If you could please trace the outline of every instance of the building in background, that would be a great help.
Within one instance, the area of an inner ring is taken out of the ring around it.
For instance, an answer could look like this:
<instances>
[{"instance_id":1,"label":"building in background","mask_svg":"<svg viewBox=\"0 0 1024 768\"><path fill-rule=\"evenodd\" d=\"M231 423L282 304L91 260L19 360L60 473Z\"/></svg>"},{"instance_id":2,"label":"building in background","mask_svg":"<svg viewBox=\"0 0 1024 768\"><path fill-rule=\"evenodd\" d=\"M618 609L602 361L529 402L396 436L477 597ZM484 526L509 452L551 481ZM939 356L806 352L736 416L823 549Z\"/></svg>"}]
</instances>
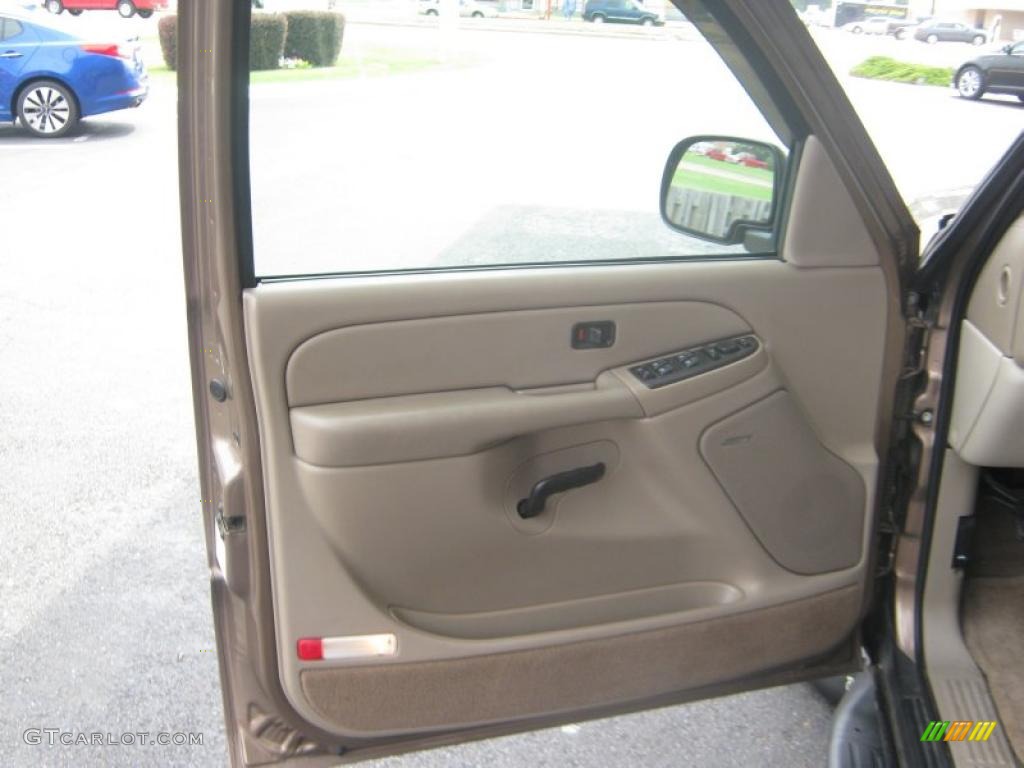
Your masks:
<instances>
[{"instance_id":1,"label":"building in background","mask_svg":"<svg viewBox=\"0 0 1024 768\"><path fill-rule=\"evenodd\" d=\"M933 16L946 20L957 21L988 30L992 41L1009 41L1024 40L1024 0L953 0L911 0L911 15L924 16Z\"/></svg>"}]
</instances>

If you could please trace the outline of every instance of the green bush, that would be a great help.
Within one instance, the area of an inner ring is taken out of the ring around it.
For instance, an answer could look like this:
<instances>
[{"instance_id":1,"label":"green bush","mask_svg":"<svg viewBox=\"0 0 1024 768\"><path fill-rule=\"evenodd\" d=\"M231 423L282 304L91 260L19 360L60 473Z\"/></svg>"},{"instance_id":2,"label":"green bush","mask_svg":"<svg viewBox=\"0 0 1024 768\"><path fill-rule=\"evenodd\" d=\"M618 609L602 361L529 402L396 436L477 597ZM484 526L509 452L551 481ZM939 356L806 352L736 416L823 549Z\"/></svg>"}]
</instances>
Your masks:
<instances>
[{"instance_id":1,"label":"green bush","mask_svg":"<svg viewBox=\"0 0 1024 768\"><path fill-rule=\"evenodd\" d=\"M884 56L873 56L853 68L849 74L859 77L907 83L941 86L949 86L952 80L953 74L953 68L920 65L903 62Z\"/></svg>"},{"instance_id":2,"label":"green bush","mask_svg":"<svg viewBox=\"0 0 1024 768\"><path fill-rule=\"evenodd\" d=\"M177 21L175 15L168 15L160 18L158 25L159 38L162 54L167 67L172 71L176 70L177 50Z\"/></svg>"},{"instance_id":3,"label":"green bush","mask_svg":"<svg viewBox=\"0 0 1024 768\"><path fill-rule=\"evenodd\" d=\"M285 15L279 14L254 13L252 17L250 36L250 52L249 61L251 70L275 69L279 67L280 60L284 54L285 42L287 34L288 21Z\"/></svg>"},{"instance_id":4,"label":"green bush","mask_svg":"<svg viewBox=\"0 0 1024 768\"><path fill-rule=\"evenodd\" d=\"M343 14L327 11L293 11L284 13L287 18L287 36L284 53L287 58L295 58L304 60L316 67L329 67L336 63L341 49L345 20Z\"/></svg>"},{"instance_id":5,"label":"green bush","mask_svg":"<svg viewBox=\"0 0 1024 768\"><path fill-rule=\"evenodd\" d=\"M284 14L253 14L251 22L250 59L251 70L277 69L284 52L288 21ZM159 37L164 60L169 69L175 70L177 62L177 20L175 14L161 17L159 24Z\"/></svg>"}]
</instances>

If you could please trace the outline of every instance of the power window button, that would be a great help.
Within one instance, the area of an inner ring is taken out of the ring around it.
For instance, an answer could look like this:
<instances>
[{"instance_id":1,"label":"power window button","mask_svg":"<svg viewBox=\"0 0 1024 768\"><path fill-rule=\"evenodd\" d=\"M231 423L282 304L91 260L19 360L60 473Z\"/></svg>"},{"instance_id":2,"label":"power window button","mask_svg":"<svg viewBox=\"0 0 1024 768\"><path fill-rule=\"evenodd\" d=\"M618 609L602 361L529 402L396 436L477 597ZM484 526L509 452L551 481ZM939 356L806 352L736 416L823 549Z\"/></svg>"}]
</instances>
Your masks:
<instances>
[{"instance_id":1,"label":"power window button","mask_svg":"<svg viewBox=\"0 0 1024 768\"><path fill-rule=\"evenodd\" d=\"M677 357L677 360L680 366L684 369L690 369L700 365L700 360L697 356L690 353L686 353Z\"/></svg>"},{"instance_id":2,"label":"power window button","mask_svg":"<svg viewBox=\"0 0 1024 768\"><path fill-rule=\"evenodd\" d=\"M637 378L642 381L648 381L657 377L657 375L651 367L647 365L637 366L630 369L631 373Z\"/></svg>"}]
</instances>

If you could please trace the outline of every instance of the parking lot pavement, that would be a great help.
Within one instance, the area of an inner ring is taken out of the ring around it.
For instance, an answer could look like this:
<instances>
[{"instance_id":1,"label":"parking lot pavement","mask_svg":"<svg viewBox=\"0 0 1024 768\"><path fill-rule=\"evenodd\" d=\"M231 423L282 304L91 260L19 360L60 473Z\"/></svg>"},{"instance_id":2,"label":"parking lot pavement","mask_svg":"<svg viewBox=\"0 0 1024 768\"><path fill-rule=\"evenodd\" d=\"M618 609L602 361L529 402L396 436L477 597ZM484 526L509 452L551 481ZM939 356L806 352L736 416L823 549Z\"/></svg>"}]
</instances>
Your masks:
<instances>
[{"instance_id":1,"label":"parking lot pavement","mask_svg":"<svg viewBox=\"0 0 1024 768\"><path fill-rule=\"evenodd\" d=\"M681 766L700 766L704 768L750 768L754 766L786 766L790 768L819 768L826 764L831 711L810 685L797 685L559 728L367 763L371 768L440 768L448 766L489 766L493 768L588 766L642 766L646 768L677 768Z\"/></svg>"},{"instance_id":2,"label":"parking lot pavement","mask_svg":"<svg viewBox=\"0 0 1024 768\"><path fill-rule=\"evenodd\" d=\"M0 685L6 705L0 713L0 761L4 766L223 765L225 753L198 499L178 225L173 80L154 77L152 98L139 109L88 120L75 136L52 142L34 142L16 128L0 124L0 167L11 182L0 187L4 226L0 260L0 345L5 372L0 378L0 531ZM387 766L481 765L823 765L830 711L808 686L794 686L384 761ZM850 88L898 180L908 189L975 182L1020 127L1019 105L962 102L942 90L860 82ZM160 730L202 733L204 744L192 747L54 748L24 744L25 728L52 728L119 733ZM286 119L295 107L287 90L263 91L276 119Z\"/></svg>"}]
</instances>

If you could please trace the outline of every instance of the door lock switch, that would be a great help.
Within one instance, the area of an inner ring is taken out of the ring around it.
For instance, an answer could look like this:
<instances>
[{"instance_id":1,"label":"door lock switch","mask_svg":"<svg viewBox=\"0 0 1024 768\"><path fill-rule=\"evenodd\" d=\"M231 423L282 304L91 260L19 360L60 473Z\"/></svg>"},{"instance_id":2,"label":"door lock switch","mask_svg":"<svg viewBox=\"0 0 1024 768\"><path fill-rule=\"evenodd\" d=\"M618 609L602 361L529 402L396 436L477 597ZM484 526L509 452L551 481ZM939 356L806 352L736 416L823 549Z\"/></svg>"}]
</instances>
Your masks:
<instances>
[{"instance_id":1,"label":"door lock switch","mask_svg":"<svg viewBox=\"0 0 1024 768\"><path fill-rule=\"evenodd\" d=\"M576 349L587 349L608 348L614 344L616 336L616 324L611 321L592 321L578 323L573 326L571 334L571 348Z\"/></svg>"}]
</instances>

